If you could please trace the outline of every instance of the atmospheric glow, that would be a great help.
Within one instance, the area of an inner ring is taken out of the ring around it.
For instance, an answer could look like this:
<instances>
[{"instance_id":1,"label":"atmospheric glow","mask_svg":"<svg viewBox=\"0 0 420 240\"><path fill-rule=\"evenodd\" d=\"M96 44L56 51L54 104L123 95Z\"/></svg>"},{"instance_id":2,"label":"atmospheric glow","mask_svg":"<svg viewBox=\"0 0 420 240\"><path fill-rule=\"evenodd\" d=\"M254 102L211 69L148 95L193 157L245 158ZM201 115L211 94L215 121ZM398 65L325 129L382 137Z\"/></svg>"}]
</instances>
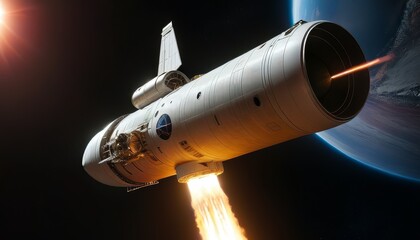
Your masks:
<instances>
[{"instance_id":1,"label":"atmospheric glow","mask_svg":"<svg viewBox=\"0 0 420 240\"><path fill-rule=\"evenodd\" d=\"M301 5L301 0L295 0L294 2L293 0L292 7L292 15L293 21L292 19L292 24L296 23L296 22L300 20L296 18L298 17L296 16L300 16L299 11L300 13Z\"/></svg>"},{"instance_id":2,"label":"atmospheric glow","mask_svg":"<svg viewBox=\"0 0 420 240\"><path fill-rule=\"evenodd\" d=\"M244 231L240 226L237 219L234 215L231 209L228 198L220 186L217 176L213 174L209 174L201 177L193 178L188 181L188 185L192 201L192 206L194 210L197 225L203 240L223 240L227 239L232 240L246 240Z\"/></svg>"},{"instance_id":3,"label":"atmospheric glow","mask_svg":"<svg viewBox=\"0 0 420 240\"><path fill-rule=\"evenodd\" d=\"M362 70L373 66L376 65L389 61L393 58L393 55L391 54L373 60L357 66L351 68L335 75L331 77L331 79L335 79L349 74L354 72Z\"/></svg>"}]
</instances>

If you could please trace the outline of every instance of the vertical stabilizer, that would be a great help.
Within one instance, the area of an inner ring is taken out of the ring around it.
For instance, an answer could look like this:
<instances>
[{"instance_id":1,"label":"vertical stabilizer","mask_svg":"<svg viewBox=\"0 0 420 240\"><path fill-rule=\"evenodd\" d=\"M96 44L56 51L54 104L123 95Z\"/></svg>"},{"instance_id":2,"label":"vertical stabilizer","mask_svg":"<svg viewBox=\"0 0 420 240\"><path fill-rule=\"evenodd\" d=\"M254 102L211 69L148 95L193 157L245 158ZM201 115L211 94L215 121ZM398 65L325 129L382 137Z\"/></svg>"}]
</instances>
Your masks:
<instances>
[{"instance_id":1,"label":"vertical stabilizer","mask_svg":"<svg viewBox=\"0 0 420 240\"><path fill-rule=\"evenodd\" d=\"M160 53L159 65L158 72L158 76L165 72L168 72L173 70L177 70L182 64L177 44L174 30L171 21L167 26L162 29L162 34Z\"/></svg>"}]
</instances>

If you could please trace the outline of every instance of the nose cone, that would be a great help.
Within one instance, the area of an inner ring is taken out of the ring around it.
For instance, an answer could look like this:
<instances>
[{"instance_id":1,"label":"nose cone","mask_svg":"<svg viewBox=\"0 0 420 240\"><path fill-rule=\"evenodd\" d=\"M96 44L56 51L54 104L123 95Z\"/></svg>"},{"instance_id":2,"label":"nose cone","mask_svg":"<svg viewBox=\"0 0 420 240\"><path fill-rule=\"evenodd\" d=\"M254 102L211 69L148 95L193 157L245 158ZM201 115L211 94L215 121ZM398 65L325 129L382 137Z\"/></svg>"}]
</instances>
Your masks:
<instances>
[{"instance_id":1,"label":"nose cone","mask_svg":"<svg viewBox=\"0 0 420 240\"><path fill-rule=\"evenodd\" d=\"M101 160L100 152L101 146L101 141L103 137L104 133L106 129L95 135L88 144L83 155L82 164L85 170L91 177L100 182L107 185L124 187L128 185L117 177L113 173L107 163L98 164Z\"/></svg>"}]
</instances>

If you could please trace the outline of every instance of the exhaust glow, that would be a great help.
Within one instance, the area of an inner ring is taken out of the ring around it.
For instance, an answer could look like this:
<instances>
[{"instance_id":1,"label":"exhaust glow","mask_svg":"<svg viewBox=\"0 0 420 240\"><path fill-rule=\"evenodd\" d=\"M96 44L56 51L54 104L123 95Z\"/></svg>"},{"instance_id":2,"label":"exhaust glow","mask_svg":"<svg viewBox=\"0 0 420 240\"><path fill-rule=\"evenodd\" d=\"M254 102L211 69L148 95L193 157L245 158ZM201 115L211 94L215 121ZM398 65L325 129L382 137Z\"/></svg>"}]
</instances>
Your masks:
<instances>
[{"instance_id":1,"label":"exhaust glow","mask_svg":"<svg viewBox=\"0 0 420 240\"><path fill-rule=\"evenodd\" d=\"M193 178L188 181L188 185L192 201L192 206L194 210L197 225L201 236L203 240L223 240L227 239L232 240L245 240L247 239L244 234L244 230L240 226L237 219L234 215L231 209L228 198L220 186L217 176L213 174Z\"/></svg>"},{"instance_id":2,"label":"exhaust glow","mask_svg":"<svg viewBox=\"0 0 420 240\"><path fill-rule=\"evenodd\" d=\"M389 55L384 56L365 63L351 68L335 75L331 77L331 79L335 79L349 74L354 72L358 71L374 66L391 60L394 56L393 54L389 54Z\"/></svg>"}]
</instances>

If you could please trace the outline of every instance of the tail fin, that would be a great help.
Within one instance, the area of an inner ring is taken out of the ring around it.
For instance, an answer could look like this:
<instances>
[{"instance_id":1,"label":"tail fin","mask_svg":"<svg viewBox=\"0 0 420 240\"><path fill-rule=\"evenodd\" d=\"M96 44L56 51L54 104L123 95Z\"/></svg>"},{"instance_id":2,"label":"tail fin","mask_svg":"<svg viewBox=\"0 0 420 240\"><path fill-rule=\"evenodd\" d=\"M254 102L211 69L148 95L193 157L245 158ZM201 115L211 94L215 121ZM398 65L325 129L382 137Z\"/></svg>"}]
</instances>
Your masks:
<instances>
[{"instance_id":1,"label":"tail fin","mask_svg":"<svg viewBox=\"0 0 420 240\"><path fill-rule=\"evenodd\" d=\"M177 44L174 30L172 26L172 21L167 26L162 29L162 34L160 53L159 65L158 72L158 76L165 72L168 72L172 70L177 70L182 64Z\"/></svg>"}]
</instances>

